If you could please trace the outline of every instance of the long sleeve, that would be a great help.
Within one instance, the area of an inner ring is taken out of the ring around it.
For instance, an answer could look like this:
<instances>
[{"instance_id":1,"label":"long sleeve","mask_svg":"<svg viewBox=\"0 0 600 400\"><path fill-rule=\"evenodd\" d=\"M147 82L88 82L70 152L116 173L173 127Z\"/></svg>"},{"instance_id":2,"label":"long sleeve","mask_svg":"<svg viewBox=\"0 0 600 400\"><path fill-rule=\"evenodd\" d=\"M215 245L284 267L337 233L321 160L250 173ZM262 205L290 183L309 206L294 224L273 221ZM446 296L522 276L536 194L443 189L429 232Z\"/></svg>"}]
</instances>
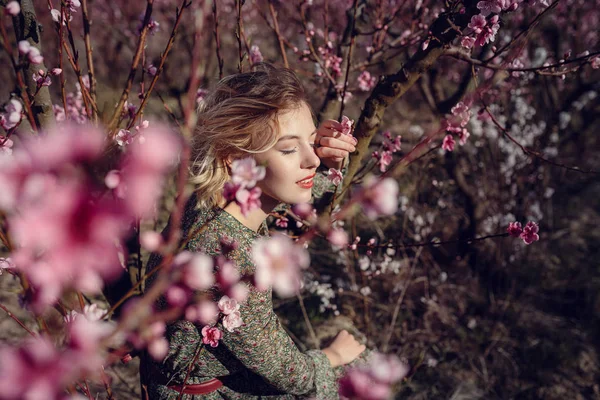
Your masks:
<instances>
[{"instance_id":1,"label":"long sleeve","mask_svg":"<svg viewBox=\"0 0 600 400\"><path fill-rule=\"evenodd\" d=\"M322 351L316 350L305 353L300 352L280 323L272 308L271 291L259 292L253 288L246 303L239 308L245 325L231 333L224 331L222 342L248 369L264 378L269 383L283 392L298 395L311 395L319 399L338 399L336 377L328 359Z\"/></svg>"}]
</instances>

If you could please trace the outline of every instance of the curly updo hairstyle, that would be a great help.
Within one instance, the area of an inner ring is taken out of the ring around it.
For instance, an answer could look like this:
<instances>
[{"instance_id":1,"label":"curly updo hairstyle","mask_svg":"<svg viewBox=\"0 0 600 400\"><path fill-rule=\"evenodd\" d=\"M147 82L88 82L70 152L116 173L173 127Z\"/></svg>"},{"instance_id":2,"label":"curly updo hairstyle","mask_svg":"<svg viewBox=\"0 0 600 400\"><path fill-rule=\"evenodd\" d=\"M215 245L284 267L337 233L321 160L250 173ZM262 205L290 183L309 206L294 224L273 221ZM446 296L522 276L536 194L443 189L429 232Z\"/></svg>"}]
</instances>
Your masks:
<instances>
[{"instance_id":1,"label":"curly updo hairstyle","mask_svg":"<svg viewBox=\"0 0 600 400\"><path fill-rule=\"evenodd\" d=\"M304 103L308 104L304 88L293 71L289 69L275 67L264 62L255 66L252 72L242 73L229 76L221 80L204 100L198 110L199 116L192 142L191 182L195 185L198 207L213 207L220 204L224 185L230 178L226 162L227 158L236 159L266 151L275 145L279 136L277 119L280 114L297 108Z\"/></svg>"}]
</instances>

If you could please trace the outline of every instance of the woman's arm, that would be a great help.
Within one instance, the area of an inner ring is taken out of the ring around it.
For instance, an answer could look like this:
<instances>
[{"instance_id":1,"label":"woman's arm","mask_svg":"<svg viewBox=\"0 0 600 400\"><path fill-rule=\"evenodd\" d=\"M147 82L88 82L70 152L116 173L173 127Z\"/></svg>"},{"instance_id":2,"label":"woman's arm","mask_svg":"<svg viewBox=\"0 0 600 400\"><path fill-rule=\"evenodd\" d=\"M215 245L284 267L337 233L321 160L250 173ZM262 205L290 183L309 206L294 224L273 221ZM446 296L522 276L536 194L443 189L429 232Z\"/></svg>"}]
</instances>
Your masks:
<instances>
[{"instance_id":1,"label":"woman's arm","mask_svg":"<svg viewBox=\"0 0 600 400\"><path fill-rule=\"evenodd\" d=\"M312 395L319 399L338 399L336 377L331 363L327 355L323 351L315 350L304 353L300 352L289 336L285 331L273 310L271 298L271 291L260 292L252 287L247 302L239 308L245 325L230 332L225 331L221 342L249 369L262 377L269 383L280 391L296 395Z\"/></svg>"}]
</instances>

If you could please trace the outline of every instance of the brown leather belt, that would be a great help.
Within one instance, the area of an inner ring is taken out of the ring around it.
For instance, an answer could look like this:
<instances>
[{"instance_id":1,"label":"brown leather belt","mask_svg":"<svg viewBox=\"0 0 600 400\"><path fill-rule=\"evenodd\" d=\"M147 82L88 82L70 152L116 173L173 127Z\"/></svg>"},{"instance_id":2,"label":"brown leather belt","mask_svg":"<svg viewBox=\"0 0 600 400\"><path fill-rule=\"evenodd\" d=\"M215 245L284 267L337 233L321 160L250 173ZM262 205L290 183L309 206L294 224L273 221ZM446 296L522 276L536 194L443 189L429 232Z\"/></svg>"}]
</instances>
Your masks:
<instances>
[{"instance_id":1,"label":"brown leather belt","mask_svg":"<svg viewBox=\"0 0 600 400\"><path fill-rule=\"evenodd\" d=\"M218 379L214 378L205 382L197 384L181 385L174 385L168 386L168 388L184 394L193 394L191 395L200 394L206 394L211 393L219 389L224 384Z\"/></svg>"}]
</instances>

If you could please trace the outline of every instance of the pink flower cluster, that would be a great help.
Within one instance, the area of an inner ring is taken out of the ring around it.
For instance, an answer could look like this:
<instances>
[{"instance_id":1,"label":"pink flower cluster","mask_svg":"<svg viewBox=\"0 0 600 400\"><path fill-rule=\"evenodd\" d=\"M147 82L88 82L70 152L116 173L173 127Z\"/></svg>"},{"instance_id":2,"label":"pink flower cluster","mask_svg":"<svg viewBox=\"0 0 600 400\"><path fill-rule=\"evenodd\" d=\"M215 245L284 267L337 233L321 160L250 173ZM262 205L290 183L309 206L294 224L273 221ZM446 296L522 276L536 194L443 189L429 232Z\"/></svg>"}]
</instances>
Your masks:
<instances>
[{"instance_id":1,"label":"pink flower cluster","mask_svg":"<svg viewBox=\"0 0 600 400\"><path fill-rule=\"evenodd\" d=\"M20 53L28 58L29 62L33 64L41 64L44 59L39 50L39 49L33 46L26 40L23 40L18 43L18 48Z\"/></svg>"},{"instance_id":2,"label":"pink flower cluster","mask_svg":"<svg viewBox=\"0 0 600 400\"><path fill-rule=\"evenodd\" d=\"M32 75L33 79L36 83L38 88L42 87L43 86L50 86L52 82L52 81L49 75L44 70L40 69L40 70Z\"/></svg>"},{"instance_id":3,"label":"pink flower cluster","mask_svg":"<svg viewBox=\"0 0 600 400\"><path fill-rule=\"evenodd\" d=\"M539 226L533 221L529 221L523 229L521 223L517 222L511 222L507 230L510 236L515 237L521 238L524 242L524 243L528 245L540 239L538 234L539 230Z\"/></svg>"},{"instance_id":4,"label":"pink flower cluster","mask_svg":"<svg viewBox=\"0 0 600 400\"><path fill-rule=\"evenodd\" d=\"M82 91L79 83L76 83L76 89L77 89L75 93L67 93L66 98L66 103L67 109L65 110L61 105L54 104L53 107L54 114L57 122L62 122L68 120L80 124L87 123L89 119L84 105ZM87 75L81 78L85 87L89 89L89 78Z\"/></svg>"},{"instance_id":5,"label":"pink flower cluster","mask_svg":"<svg viewBox=\"0 0 600 400\"><path fill-rule=\"evenodd\" d=\"M367 364L351 368L348 371L339 381L339 393L342 399L365 400L386 400L392 397L391 386L407 375L410 369L409 366L403 363L396 357L392 355L387 356L380 353L373 353L370 357Z\"/></svg>"},{"instance_id":6,"label":"pink flower cluster","mask_svg":"<svg viewBox=\"0 0 600 400\"><path fill-rule=\"evenodd\" d=\"M319 46L318 51L321 57L324 62L324 67L331 70L331 74L334 78L341 76L341 68L342 58L336 55L333 45L329 40L325 47Z\"/></svg>"},{"instance_id":7,"label":"pink flower cluster","mask_svg":"<svg viewBox=\"0 0 600 400\"><path fill-rule=\"evenodd\" d=\"M487 43L493 42L500 27L499 23L499 13L503 11L513 11L517 9L519 4L522 0L491 0L487 1L479 1L476 7L480 10L480 14L472 16L470 23L467 26L473 30L471 36L462 37L461 42L461 46L470 49L475 45L482 46ZM492 14L494 14L490 19L486 18Z\"/></svg>"},{"instance_id":8,"label":"pink flower cluster","mask_svg":"<svg viewBox=\"0 0 600 400\"><path fill-rule=\"evenodd\" d=\"M21 120L23 110L23 106L19 100L15 99L11 99L4 107L4 112L0 114L0 126L7 131L17 126Z\"/></svg>"},{"instance_id":9,"label":"pink flower cluster","mask_svg":"<svg viewBox=\"0 0 600 400\"><path fill-rule=\"evenodd\" d=\"M240 206L242 214L246 215L253 210L261 207L260 197L262 193L260 189L255 186L257 181L264 179L266 171L265 167L256 165L255 159L250 157L239 160L233 160L231 167L231 181L226 183L224 189L224 196L227 201L234 201Z\"/></svg>"},{"instance_id":10,"label":"pink flower cluster","mask_svg":"<svg viewBox=\"0 0 600 400\"><path fill-rule=\"evenodd\" d=\"M143 140L136 140L129 148L121 165L121 181L118 188L125 193L125 205L131 214L140 217L153 215L155 202L160 196L164 176L176 164L181 146L179 139L167 127L154 126L150 128L145 125Z\"/></svg>"},{"instance_id":11,"label":"pink flower cluster","mask_svg":"<svg viewBox=\"0 0 600 400\"><path fill-rule=\"evenodd\" d=\"M329 181L331 181L333 185L338 185L342 182L343 178L343 173L339 170L334 168L330 168L327 173L327 177Z\"/></svg>"},{"instance_id":12,"label":"pink flower cluster","mask_svg":"<svg viewBox=\"0 0 600 400\"><path fill-rule=\"evenodd\" d=\"M123 251L117 244L128 232L130 223L139 212L146 210L156 198L165 160L171 160L177 145L163 132L156 132L143 149L133 149L123 174L128 186L135 189L136 195L127 197L124 205L120 200L102 195L102 191L89 174L90 166L101 159L105 143L104 134L95 128L64 125L57 130L35 138L24 137L22 145L11 155L0 155L0 206L8 215L9 230L15 241L15 249L11 256L17 269L27 275L33 287L30 300L34 311L39 312L56 301L64 289L69 288L94 293L99 292L104 283L120 275L122 269L119 253Z\"/></svg>"},{"instance_id":13,"label":"pink flower cluster","mask_svg":"<svg viewBox=\"0 0 600 400\"><path fill-rule=\"evenodd\" d=\"M358 84L360 90L365 91L370 91L375 85L377 81L377 79L375 76L371 76L369 72L365 70L359 76L357 80Z\"/></svg>"},{"instance_id":14,"label":"pink flower cluster","mask_svg":"<svg viewBox=\"0 0 600 400\"><path fill-rule=\"evenodd\" d=\"M218 303L218 307L221 312L224 316L222 322L223 326L227 331L231 332L235 329L243 325L243 323L240 312L239 310L240 306L236 300L228 297L229 296L223 296Z\"/></svg>"},{"instance_id":15,"label":"pink flower cluster","mask_svg":"<svg viewBox=\"0 0 600 400\"><path fill-rule=\"evenodd\" d=\"M20 5L18 1L11 1L7 3L5 8L9 15L10 14L12 16L17 16L20 12L21 10Z\"/></svg>"},{"instance_id":16,"label":"pink flower cluster","mask_svg":"<svg viewBox=\"0 0 600 400\"><path fill-rule=\"evenodd\" d=\"M252 255L256 265L256 270L254 278L256 287L260 290L266 290L272 286L279 296L288 297L294 295L300 286L301 278L300 274L301 270L307 268L310 263L310 258L307 251L301 246L296 244L286 235L277 234L269 238L262 238L255 241L252 248Z\"/></svg>"},{"instance_id":17,"label":"pink flower cluster","mask_svg":"<svg viewBox=\"0 0 600 400\"><path fill-rule=\"evenodd\" d=\"M392 139L391 133L387 131L383 133L384 138L383 147L383 151L374 151L371 156L376 159L379 166L380 172L385 172L387 168L391 163L393 159L393 154L401 149L401 135L397 136Z\"/></svg>"},{"instance_id":18,"label":"pink flower cluster","mask_svg":"<svg viewBox=\"0 0 600 400\"><path fill-rule=\"evenodd\" d=\"M363 186L359 194L359 201L365 214L368 218L373 219L383 215L393 215L397 211L398 205L398 196L399 192L398 183L392 178L388 178L380 179L372 175L368 175L365 179Z\"/></svg>"},{"instance_id":19,"label":"pink flower cluster","mask_svg":"<svg viewBox=\"0 0 600 400\"><path fill-rule=\"evenodd\" d=\"M452 135L454 134L458 135L460 145L464 145L470 135L466 128L465 128L469 121L472 114L468 106L461 101L450 110L452 115L447 117L446 119L442 121L442 125L449 134L445 136L442 145L442 149L449 151L454 151L455 141Z\"/></svg>"}]
</instances>

